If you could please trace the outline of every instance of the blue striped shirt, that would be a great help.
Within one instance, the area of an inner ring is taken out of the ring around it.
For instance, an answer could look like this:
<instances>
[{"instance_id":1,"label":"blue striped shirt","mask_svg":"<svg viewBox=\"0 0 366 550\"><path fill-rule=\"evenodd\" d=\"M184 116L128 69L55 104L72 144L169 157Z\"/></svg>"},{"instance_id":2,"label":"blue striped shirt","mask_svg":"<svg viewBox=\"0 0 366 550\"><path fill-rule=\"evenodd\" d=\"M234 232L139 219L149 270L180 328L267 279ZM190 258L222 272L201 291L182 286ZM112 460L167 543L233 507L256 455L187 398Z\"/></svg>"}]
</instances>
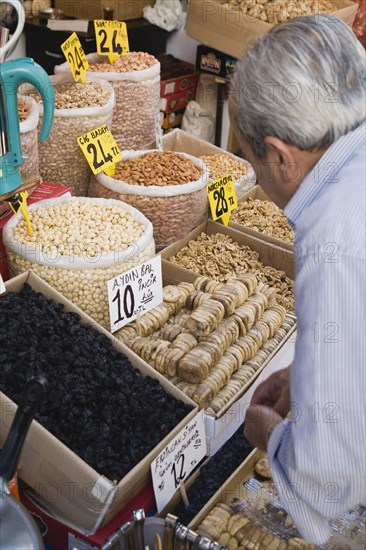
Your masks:
<instances>
[{"instance_id":1,"label":"blue striped shirt","mask_svg":"<svg viewBox=\"0 0 366 550\"><path fill-rule=\"evenodd\" d=\"M295 231L296 272L295 295L298 330L293 367L291 373L291 419L286 419L274 428L269 440L268 451L272 474L284 506L295 522L302 536L315 544L323 544L330 535L328 521L366 499L366 194L366 125L364 123L355 130L342 137L328 149L314 168L306 177L284 210Z\"/></svg>"}]
</instances>

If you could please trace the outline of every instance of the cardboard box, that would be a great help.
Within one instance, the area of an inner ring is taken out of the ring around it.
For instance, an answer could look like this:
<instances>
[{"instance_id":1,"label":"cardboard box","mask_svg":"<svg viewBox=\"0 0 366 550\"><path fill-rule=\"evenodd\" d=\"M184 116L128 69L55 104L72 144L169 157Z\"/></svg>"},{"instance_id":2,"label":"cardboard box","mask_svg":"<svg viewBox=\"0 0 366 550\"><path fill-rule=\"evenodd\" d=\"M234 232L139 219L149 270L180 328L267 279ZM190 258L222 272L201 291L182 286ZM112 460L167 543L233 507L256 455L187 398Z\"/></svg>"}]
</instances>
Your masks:
<instances>
[{"instance_id":1,"label":"cardboard box","mask_svg":"<svg viewBox=\"0 0 366 550\"><path fill-rule=\"evenodd\" d=\"M161 97L190 90L196 90L199 77L199 73L195 71L195 66L177 58L169 54L161 54L156 56L161 64Z\"/></svg>"},{"instance_id":2,"label":"cardboard box","mask_svg":"<svg viewBox=\"0 0 366 550\"><path fill-rule=\"evenodd\" d=\"M72 188L48 182L42 182L33 192L31 196L28 199L28 205L33 204L41 200L59 197L69 193L71 197L72 192ZM2 230L7 221L12 217L13 213L9 208L0 215L0 273L4 281L9 280L9 273L5 247L2 238Z\"/></svg>"},{"instance_id":3,"label":"cardboard box","mask_svg":"<svg viewBox=\"0 0 366 550\"><path fill-rule=\"evenodd\" d=\"M236 59L221 52L211 47L203 45L199 45L197 48L196 65L196 70L217 76L225 79L229 79L235 69Z\"/></svg>"},{"instance_id":4,"label":"cardboard box","mask_svg":"<svg viewBox=\"0 0 366 550\"><path fill-rule=\"evenodd\" d=\"M55 0L55 7L63 10L65 15L86 20L103 19L103 3L99 0ZM154 0L123 0L123 2L116 0L109 0L104 4L114 10L112 19L122 21L136 19L143 17L143 9L145 6L154 4Z\"/></svg>"},{"instance_id":5,"label":"cardboard box","mask_svg":"<svg viewBox=\"0 0 366 550\"><path fill-rule=\"evenodd\" d=\"M110 339L116 349L128 357L134 367L140 371L142 375L157 379L166 391L178 399L194 407L190 413L142 460L121 480L116 484L99 474L37 422L33 421L23 449L20 464L20 476L40 497L47 506L48 511L56 518L60 518L77 531L90 535L113 519L151 479L150 464L169 442L197 412L196 405L162 376L68 300L32 272L27 272L6 282L7 291L19 292L26 281L35 290L64 305L66 311L73 311L78 313L83 324L91 325ZM0 392L1 401L0 436L0 447L4 441L15 414L15 404L7 397Z\"/></svg>"},{"instance_id":6,"label":"cardboard box","mask_svg":"<svg viewBox=\"0 0 366 550\"><path fill-rule=\"evenodd\" d=\"M235 58L240 58L252 41L269 32L273 25L243 14L234 8L224 6L225 0L192 0L188 6L186 31L189 36ZM358 8L358 4L349 0L331 0L334 7L333 14L344 20L349 25L353 24Z\"/></svg>"},{"instance_id":7,"label":"cardboard box","mask_svg":"<svg viewBox=\"0 0 366 550\"><path fill-rule=\"evenodd\" d=\"M256 230L246 226L230 220L228 226L234 229L248 234L256 238L261 239L269 243L292 252L294 251L294 244L289 243L280 239L280 238L268 235ZM243 195L238 199L238 204L245 202L250 198L259 200L268 201L272 201L259 185L255 187Z\"/></svg>"},{"instance_id":8,"label":"cardboard box","mask_svg":"<svg viewBox=\"0 0 366 550\"><path fill-rule=\"evenodd\" d=\"M185 109L189 102L195 99L196 95L196 89L191 89L178 93L174 93L160 98L160 111L166 113L170 113L174 111L178 111L182 109Z\"/></svg>"}]
</instances>

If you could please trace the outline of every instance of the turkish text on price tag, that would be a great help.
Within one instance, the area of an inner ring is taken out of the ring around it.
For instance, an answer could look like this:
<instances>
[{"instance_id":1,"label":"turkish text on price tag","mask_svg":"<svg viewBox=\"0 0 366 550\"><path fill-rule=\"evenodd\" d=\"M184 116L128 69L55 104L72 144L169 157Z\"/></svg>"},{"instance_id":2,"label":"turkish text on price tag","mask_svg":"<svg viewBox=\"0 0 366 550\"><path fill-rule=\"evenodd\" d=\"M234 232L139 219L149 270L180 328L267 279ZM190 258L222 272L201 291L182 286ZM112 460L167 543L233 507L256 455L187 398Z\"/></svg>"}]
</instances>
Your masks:
<instances>
[{"instance_id":1,"label":"turkish text on price tag","mask_svg":"<svg viewBox=\"0 0 366 550\"><path fill-rule=\"evenodd\" d=\"M86 72L89 66L85 53L82 47L78 37L74 31L70 36L61 46L61 48L69 65L75 80L76 81L80 80L84 85L86 82Z\"/></svg>"},{"instance_id":2,"label":"turkish text on price tag","mask_svg":"<svg viewBox=\"0 0 366 550\"><path fill-rule=\"evenodd\" d=\"M231 212L238 206L236 193L234 183L231 174L228 174L209 184L206 187L213 220L221 219L221 220L224 225L228 225Z\"/></svg>"},{"instance_id":3,"label":"turkish text on price tag","mask_svg":"<svg viewBox=\"0 0 366 550\"><path fill-rule=\"evenodd\" d=\"M97 174L111 167L121 160L122 160L122 156L118 147L107 125L103 125L77 138L77 142L81 149L93 173Z\"/></svg>"},{"instance_id":4,"label":"turkish text on price tag","mask_svg":"<svg viewBox=\"0 0 366 550\"><path fill-rule=\"evenodd\" d=\"M6 292L6 290L1 273L0 276L0 295Z\"/></svg>"},{"instance_id":5,"label":"turkish text on price tag","mask_svg":"<svg viewBox=\"0 0 366 550\"><path fill-rule=\"evenodd\" d=\"M161 255L150 260L108 281L108 296L110 319L111 332L118 330L128 323L136 319L138 314L142 315L146 313L163 302Z\"/></svg>"},{"instance_id":6,"label":"turkish text on price tag","mask_svg":"<svg viewBox=\"0 0 366 550\"><path fill-rule=\"evenodd\" d=\"M129 44L126 23L117 21L99 20L95 20L94 24L97 48L97 53L100 55L107 55L111 64L122 55L129 53Z\"/></svg>"},{"instance_id":7,"label":"turkish text on price tag","mask_svg":"<svg viewBox=\"0 0 366 550\"><path fill-rule=\"evenodd\" d=\"M168 503L179 488L180 482L185 480L188 476L207 454L204 415L203 409L177 434L151 464L151 471L156 503L158 512L160 512Z\"/></svg>"}]
</instances>

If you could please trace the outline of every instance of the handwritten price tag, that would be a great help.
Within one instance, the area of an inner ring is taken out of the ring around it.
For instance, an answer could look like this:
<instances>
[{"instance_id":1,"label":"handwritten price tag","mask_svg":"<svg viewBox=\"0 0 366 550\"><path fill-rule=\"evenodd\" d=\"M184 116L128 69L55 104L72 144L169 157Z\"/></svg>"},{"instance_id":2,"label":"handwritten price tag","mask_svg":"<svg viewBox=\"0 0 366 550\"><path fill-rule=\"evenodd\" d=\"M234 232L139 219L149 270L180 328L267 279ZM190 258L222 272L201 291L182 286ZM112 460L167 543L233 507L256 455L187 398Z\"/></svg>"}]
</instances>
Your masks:
<instances>
[{"instance_id":1,"label":"handwritten price tag","mask_svg":"<svg viewBox=\"0 0 366 550\"><path fill-rule=\"evenodd\" d=\"M61 48L69 65L75 80L76 81L80 80L84 85L86 82L86 72L89 67L85 54L78 37L74 31L70 36L61 46Z\"/></svg>"},{"instance_id":2,"label":"handwritten price tag","mask_svg":"<svg viewBox=\"0 0 366 550\"><path fill-rule=\"evenodd\" d=\"M160 512L169 502L179 487L180 482L185 480L188 476L207 454L204 415L203 411L199 411L198 413L185 427L165 448L151 464L151 470L154 490L158 513Z\"/></svg>"},{"instance_id":3,"label":"handwritten price tag","mask_svg":"<svg viewBox=\"0 0 366 550\"><path fill-rule=\"evenodd\" d=\"M112 333L121 328L126 324L136 319L138 312L142 315L146 313L163 302L161 256L157 256L151 260L116 277L108 281L108 295L110 318L110 324Z\"/></svg>"},{"instance_id":4,"label":"handwritten price tag","mask_svg":"<svg viewBox=\"0 0 366 550\"><path fill-rule=\"evenodd\" d=\"M0 275L0 295L6 292L6 290L1 274Z\"/></svg>"},{"instance_id":5,"label":"handwritten price tag","mask_svg":"<svg viewBox=\"0 0 366 550\"><path fill-rule=\"evenodd\" d=\"M122 55L129 53L129 44L126 23L117 21L99 20L95 20L94 25L96 38L97 50L98 54L103 55L108 55L110 62L112 63Z\"/></svg>"},{"instance_id":6,"label":"handwritten price tag","mask_svg":"<svg viewBox=\"0 0 366 550\"><path fill-rule=\"evenodd\" d=\"M228 225L230 217L230 213L238 206L234 183L231 174L228 174L211 183L206 186L211 212L213 220L221 219L221 220L224 225Z\"/></svg>"},{"instance_id":7,"label":"handwritten price tag","mask_svg":"<svg viewBox=\"0 0 366 550\"><path fill-rule=\"evenodd\" d=\"M107 125L103 125L77 138L77 142L81 149L90 167L94 174L97 174L110 168L122 159L122 156L118 147Z\"/></svg>"}]
</instances>

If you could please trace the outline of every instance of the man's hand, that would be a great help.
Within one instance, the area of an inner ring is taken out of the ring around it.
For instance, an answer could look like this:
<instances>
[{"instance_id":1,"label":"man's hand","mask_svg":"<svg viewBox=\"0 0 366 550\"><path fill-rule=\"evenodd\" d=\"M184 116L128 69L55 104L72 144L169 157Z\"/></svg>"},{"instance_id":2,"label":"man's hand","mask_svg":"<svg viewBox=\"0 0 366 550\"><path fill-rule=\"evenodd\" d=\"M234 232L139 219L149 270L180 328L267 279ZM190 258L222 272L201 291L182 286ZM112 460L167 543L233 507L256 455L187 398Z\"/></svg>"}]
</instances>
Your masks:
<instances>
[{"instance_id":1,"label":"man's hand","mask_svg":"<svg viewBox=\"0 0 366 550\"><path fill-rule=\"evenodd\" d=\"M262 405L250 405L246 413L244 428L244 436L253 446L265 451L267 450L267 442L270 431L279 423L284 419L270 407Z\"/></svg>"},{"instance_id":2,"label":"man's hand","mask_svg":"<svg viewBox=\"0 0 366 550\"><path fill-rule=\"evenodd\" d=\"M290 410L290 403L291 399L290 392L290 372L291 366L274 373L266 380L258 386L253 395L250 405L264 405L267 407L271 408L283 418L286 417Z\"/></svg>"}]
</instances>

